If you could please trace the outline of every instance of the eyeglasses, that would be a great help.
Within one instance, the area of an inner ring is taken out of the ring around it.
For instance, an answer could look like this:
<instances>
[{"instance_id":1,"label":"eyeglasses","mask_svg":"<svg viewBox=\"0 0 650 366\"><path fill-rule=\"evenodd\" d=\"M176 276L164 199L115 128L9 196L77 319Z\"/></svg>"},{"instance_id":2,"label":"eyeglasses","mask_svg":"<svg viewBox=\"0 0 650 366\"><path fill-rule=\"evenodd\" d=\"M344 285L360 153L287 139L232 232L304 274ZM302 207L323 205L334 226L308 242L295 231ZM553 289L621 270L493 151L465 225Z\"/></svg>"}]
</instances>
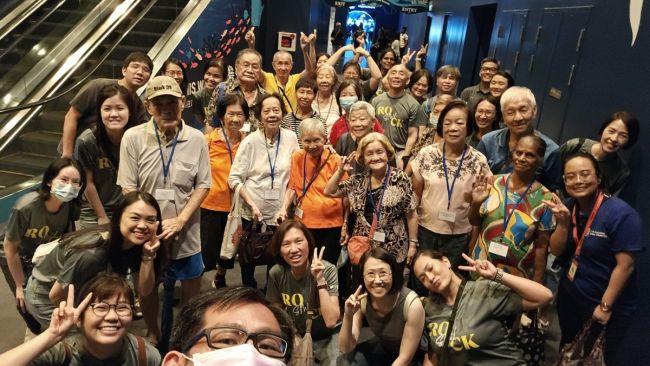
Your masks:
<instances>
[{"instance_id":1,"label":"eyeglasses","mask_svg":"<svg viewBox=\"0 0 650 366\"><path fill-rule=\"evenodd\" d=\"M579 178L583 182L591 177L594 173L593 171L589 170L583 170L577 173L568 173L563 175L563 178L564 182L568 184L576 182Z\"/></svg>"},{"instance_id":2,"label":"eyeglasses","mask_svg":"<svg viewBox=\"0 0 650 366\"><path fill-rule=\"evenodd\" d=\"M243 63L238 63L237 65L241 66L243 69L247 69L250 68L254 70L258 70L260 69L260 65L258 64L253 64L245 62Z\"/></svg>"},{"instance_id":3,"label":"eyeglasses","mask_svg":"<svg viewBox=\"0 0 650 366\"><path fill-rule=\"evenodd\" d=\"M96 316L103 317L107 315L112 307L118 316L122 316L124 317L132 315L132 308L130 304L124 303L113 304L109 304L103 302L93 303L89 305Z\"/></svg>"},{"instance_id":4,"label":"eyeglasses","mask_svg":"<svg viewBox=\"0 0 650 366\"><path fill-rule=\"evenodd\" d=\"M379 274L371 272L369 273L364 274L364 279L368 281L374 281L377 277L382 281L386 281L390 279L392 274L391 272L380 272Z\"/></svg>"},{"instance_id":5,"label":"eyeglasses","mask_svg":"<svg viewBox=\"0 0 650 366\"><path fill-rule=\"evenodd\" d=\"M288 346L287 341L280 336L268 333L250 333L240 329L231 327L212 327L203 330L193 338L189 344L183 352L185 353L202 338L206 338L208 347L215 349L221 349L240 345L252 340L254 347L262 354L274 358L283 358L286 354Z\"/></svg>"},{"instance_id":6,"label":"eyeglasses","mask_svg":"<svg viewBox=\"0 0 650 366\"><path fill-rule=\"evenodd\" d=\"M487 71L493 73L495 73L499 70L495 67L481 67L480 70L483 71Z\"/></svg>"}]
</instances>

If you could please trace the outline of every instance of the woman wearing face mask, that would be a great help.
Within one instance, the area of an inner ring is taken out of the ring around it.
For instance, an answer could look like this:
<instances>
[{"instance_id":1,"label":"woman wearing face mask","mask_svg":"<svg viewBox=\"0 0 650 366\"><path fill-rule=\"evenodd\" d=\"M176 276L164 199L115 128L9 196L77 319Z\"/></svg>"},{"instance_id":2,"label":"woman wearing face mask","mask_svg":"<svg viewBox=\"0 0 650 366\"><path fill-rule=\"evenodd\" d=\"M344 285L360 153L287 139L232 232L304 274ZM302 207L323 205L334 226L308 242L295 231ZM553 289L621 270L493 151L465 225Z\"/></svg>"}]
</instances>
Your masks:
<instances>
[{"instance_id":1,"label":"woman wearing face mask","mask_svg":"<svg viewBox=\"0 0 650 366\"><path fill-rule=\"evenodd\" d=\"M114 209L120 202L122 198L121 187L116 184L120 144L124 132L137 124L134 118L134 103L132 94L125 88L117 84L111 84L101 89L98 100L97 120L102 122L95 125L94 130L88 129L79 136L75 147L74 156L80 163L84 169L86 180L84 199L82 203L79 225L81 229L94 224L109 224Z\"/></svg>"},{"instance_id":2,"label":"woman wearing face mask","mask_svg":"<svg viewBox=\"0 0 650 366\"><path fill-rule=\"evenodd\" d=\"M354 215L355 223L351 236L369 237L370 247L381 247L390 253L403 268L412 259L418 245L417 234L417 225L416 200L409 177L403 172L388 165L389 160L394 159L394 149L385 136L373 131L358 142L357 151L344 158L341 167L332 177L325 188L325 193L332 197L346 197L350 203L350 213ZM346 170L351 170L355 155L358 162L367 167L366 171L355 174L345 181L341 182Z\"/></svg>"},{"instance_id":3,"label":"woman wearing face mask","mask_svg":"<svg viewBox=\"0 0 650 366\"><path fill-rule=\"evenodd\" d=\"M599 141L583 138L575 138L568 141L560 147L561 158L564 162L567 157L578 152L588 153L595 157L602 173L601 178L601 187L606 194L618 196L624 187L630 176L630 169L626 162L620 155L621 149L628 150L636 144L640 130L638 119L628 112L620 111L612 114L604 121L599 130Z\"/></svg>"},{"instance_id":4,"label":"woman wearing face mask","mask_svg":"<svg viewBox=\"0 0 650 366\"><path fill-rule=\"evenodd\" d=\"M72 284L79 289L97 274L107 269L108 263L114 272L126 276L129 268L134 275L134 281L141 296L146 296L152 291L156 278L156 268L160 265L155 256L160 244L156 235L161 218L158 203L150 194L135 191L125 195L122 203L116 209L111 225L95 226L71 233L63 237L58 245L36 265L28 282L26 304L30 313L46 328L55 305L65 299L66 287ZM144 313L145 321L149 324L148 313Z\"/></svg>"},{"instance_id":5,"label":"woman wearing face mask","mask_svg":"<svg viewBox=\"0 0 650 366\"><path fill-rule=\"evenodd\" d=\"M479 275L483 280L466 282L452 270L452 265L448 258L434 250L425 249L417 253L413 265L413 272L430 293L424 301L425 319L425 335L428 340L428 356L423 364L456 366L473 365L526 365L521 352L509 336L510 327L503 325L523 311L538 309L552 300L552 292L542 285L526 279L512 275L496 268L490 261L482 260L475 261L463 255L469 264L458 268Z\"/></svg>"},{"instance_id":6,"label":"woman wearing face mask","mask_svg":"<svg viewBox=\"0 0 650 366\"><path fill-rule=\"evenodd\" d=\"M472 123L474 127L475 132L469 135L466 140L467 144L475 148L476 148L484 135L492 131L499 129L499 123L501 120L501 115L499 101L495 98L491 96L487 96L476 104Z\"/></svg>"},{"instance_id":7,"label":"woman wearing face mask","mask_svg":"<svg viewBox=\"0 0 650 366\"><path fill-rule=\"evenodd\" d=\"M257 229L274 230L290 176L292 153L298 149L298 142L295 133L280 127L284 111L284 104L281 97L277 94L266 94L260 101L260 109L256 111L257 117L261 121L263 128L247 136L241 143L232 165L228 179L228 184L232 190L241 185L240 194L242 201L242 223L245 228L249 226L253 220L264 224ZM241 264L242 282L245 286L258 287L254 277L254 266L249 264Z\"/></svg>"},{"instance_id":8,"label":"woman wearing face mask","mask_svg":"<svg viewBox=\"0 0 650 366\"><path fill-rule=\"evenodd\" d=\"M318 247L326 247L325 258L329 263L336 263L340 252L339 240L343 223L343 209L342 200L331 198L325 195L324 188L329 180L341 166L341 157L328 148L324 148L326 141L325 130L320 120L310 118L303 121L300 127L303 148L294 152L291 158L291 171L288 184L288 188L285 193L282 206L278 214L278 221L282 222L288 218L288 210L293 205L295 218L300 220L305 226L309 228L315 239Z\"/></svg>"},{"instance_id":9,"label":"woman wearing face mask","mask_svg":"<svg viewBox=\"0 0 650 366\"><path fill-rule=\"evenodd\" d=\"M292 316L297 333L301 336L305 335L308 312L313 311L311 330L312 337L314 342L313 347L316 364L323 365L336 365L336 361L339 354L335 328L340 317L339 300L339 286L336 266L323 258L327 253L327 248L317 249L315 240L308 229L299 221L287 220L280 225L272 240L271 246L273 255L278 263L270 270L266 296L268 300L275 304L282 306Z\"/></svg>"},{"instance_id":10,"label":"woman wearing face mask","mask_svg":"<svg viewBox=\"0 0 650 366\"><path fill-rule=\"evenodd\" d=\"M363 276L362 285L345 301L343 321L339 335L339 348L350 361L354 363L377 365L410 365L412 361L421 359L418 349L424 325L424 312L421 301L413 291L403 286L404 280L401 267L395 260L394 256L380 248L372 248L361 257L360 266ZM359 343L359 338L364 321L367 322L374 336L370 341Z\"/></svg>"},{"instance_id":11,"label":"woman wearing face mask","mask_svg":"<svg viewBox=\"0 0 650 366\"><path fill-rule=\"evenodd\" d=\"M558 225L551 237L551 252L556 255L566 271L561 279L557 296L557 307L560 327L562 332L560 346L572 341L587 321L593 319L594 323L588 336L591 344L605 326L604 358L606 365L614 365L626 333L635 320L634 312L638 305L636 269L635 259L644 249L641 218L635 210L619 198L606 196L601 187L600 164L592 154L579 152L566 159L563 168L563 177L569 198L564 205L557 196L545 203L552 209Z\"/></svg>"},{"instance_id":12,"label":"woman wearing face mask","mask_svg":"<svg viewBox=\"0 0 650 366\"><path fill-rule=\"evenodd\" d=\"M31 192L20 198L16 205L12 210L6 228L4 246L9 273L3 271L10 288L15 294L17 308L32 332L37 333L40 329L40 325L26 310L24 286L32 271L33 267L32 258L37 247L42 244L59 239L65 233L74 230L74 223L79 214L79 202L77 198L85 185L85 175L81 174L82 170L77 162L68 158L60 158L51 163L45 171L40 186L36 192Z\"/></svg>"},{"instance_id":13,"label":"woman wearing face mask","mask_svg":"<svg viewBox=\"0 0 650 366\"><path fill-rule=\"evenodd\" d=\"M443 138L443 142L424 147L411 163L413 186L420 203L418 238L423 248L438 250L448 257L454 269L461 261L461 254L466 252L473 228L468 219L469 207L466 197L471 193L476 177L480 175L491 176L486 158L476 150L465 143L466 136L473 131L468 121L468 107L464 101L458 100L447 105L440 115L441 120L438 126L438 132Z\"/></svg>"},{"instance_id":14,"label":"woman wearing face mask","mask_svg":"<svg viewBox=\"0 0 650 366\"><path fill-rule=\"evenodd\" d=\"M341 115L341 110L335 97L334 92L337 79L335 69L331 66L327 64L322 64L316 71L316 81L318 86L318 90L314 101L312 107L325 122L328 134L328 136L333 125Z\"/></svg>"},{"instance_id":15,"label":"woman wearing face mask","mask_svg":"<svg viewBox=\"0 0 650 366\"><path fill-rule=\"evenodd\" d=\"M548 240L554 226L550 209L544 205L543 201L552 199L552 193L536 180L536 170L543 162L546 143L538 135L528 135L519 140L513 152L513 173L495 176L492 184L487 184L488 178L484 175L479 175L475 181L469 213L469 222L481 228L478 237L469 252L473 260L489 260L497 267L511 274L533 280L541 284L545 274Z\"/></svg>"},{"instance_id":16,"label":"woman wearing face mask","mask_svg":"<svg viewBox=\"0 0 650 366\"><path fill-rule=\"evenodd\" d=\"M75 301L74 285L70 285L66 300L62 301L52 316L48 327L44 332L20 346L0 355L0 364L19 366L26 365L101 365L128 366L156 366L160 364L161 358L157 350L142 338L128 332L133 317L134 295L127 281L113 274L100 274L85 285ZM76 325L78 333L64 339Z\"/></svg>"},{"instance_id":17,"label":"woman wearing face mask","mask_svg":"<svg viewBox=\"0 0 650 366\"><path fill-rule=\"evenodd\" d=\"M350 130L350 125L349 121L350 113L350 107L358 101L362 100L362 92L358 82L351 80L343 80L340 84L336 92L336 96L341 110L341 116L334 124L331 129L329 141L332 146L336 146L341 136ZM383 133L384 130L378 120L373 117L374 122L373 129L376 132Z\"/></svg>"},{"instance_id":18,"label":"woman wearing face mask","mask_svg":"<svg viewBox=\"0 0 650 366\"><path fill-rule=\"evenodd\" d=\"M500 70L493 76L490 82L490 93L493 97L498 98L509 88L516 85L514 79L510 73L504 70Z\"/></svg>"}]
</instances>

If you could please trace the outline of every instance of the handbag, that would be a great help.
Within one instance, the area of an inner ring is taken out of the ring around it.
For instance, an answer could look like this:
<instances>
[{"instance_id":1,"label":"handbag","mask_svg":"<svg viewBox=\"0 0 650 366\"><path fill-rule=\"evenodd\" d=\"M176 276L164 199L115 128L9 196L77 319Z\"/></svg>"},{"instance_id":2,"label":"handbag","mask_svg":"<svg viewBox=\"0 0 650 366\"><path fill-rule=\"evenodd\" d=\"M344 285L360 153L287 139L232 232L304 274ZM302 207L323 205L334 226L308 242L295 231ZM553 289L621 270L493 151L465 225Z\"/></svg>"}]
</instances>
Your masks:
<instances>
[{"instance_id":1,"label":"handbag","mask_svg":"<svg viewBox=\"0 0 650 366\"><path fill-rule=\"evenodd\" d=\"M604 356L604 342L605 328L602 329L589 354L586 354L585 343L590 333L591 328L593 324L593 320L589 319L583 327L583 328L571 343L565 345L561 351L556 366L600 366L605 365Z\"/></svg>"},{"instance_id":2,"label":"handbag","mask_svg":"<svg viewBox=\"0 0 650 366\"><path fill-rule=\"evenodd\" d=\"M537 315L535 311L535 315L531 319L532 321L527 325L522 324L522 321L515 322L512 332L512 339L523 352L524 360L528 366L540 366L545 358L545 344L546 336L544 330L540 329ZM522 319L523 317L526 316L522 314Z\"/></svg>"},{"instance_id":3,"label":"handbag","mask_svg":"<svg viewBox=\"0 0 650 366\"><path fill-rule=\"evenodd\" d=\"M220 258L224 260L231 260L237 252L243 232L241 217L241 198L239 194L242 186L241 184L236 187L232 197L231 209L228 215L220 250Z\"/></svg>"},{"instance_id":4,"label":"handbag","mask_svg":"<svg viewBox=\"0 0 650 366\"><path fill-rule=\"evenodd\" d=\"M272 230L266 230L263 232L258 232L257 229L259 223L254 218L245 229L241 239L238 252L239 258L241 264L262 265L272 265L276 263L271 252L270 243L274 233Z\"/></svg>"},{"instance_id":5,"label":"handbag","mask_svg":"<svg viewBox=\"0 0 650 366\"><path fill-rule=\"evenodd\" d=\"M370 238L374 236L375 229L377 224L376 215L373 214L373 221L368 236L354 236L350 237L347 245L347 249L350 263L354 265L359 265L361 257L370 249Z\"/></svg>"},{"instance_id":6,"label":"handbag","mask_svg":"<svg viewBox=\"0 0 650 366\"><path fill-rule=\"evenodd\" d=\"M291 360L288 365L291 366L310 366L314 365L313 342L311 331L312 327L312 319L314 318L315 310L311 307L315 299L312 299L312 289L315 285L312 280L309 289L309 293L307 307L308 310L306 320L305 335L301 338L297 335L295 336L294 341L295 346L291 356Z\"/></svg>"}]
</instances>

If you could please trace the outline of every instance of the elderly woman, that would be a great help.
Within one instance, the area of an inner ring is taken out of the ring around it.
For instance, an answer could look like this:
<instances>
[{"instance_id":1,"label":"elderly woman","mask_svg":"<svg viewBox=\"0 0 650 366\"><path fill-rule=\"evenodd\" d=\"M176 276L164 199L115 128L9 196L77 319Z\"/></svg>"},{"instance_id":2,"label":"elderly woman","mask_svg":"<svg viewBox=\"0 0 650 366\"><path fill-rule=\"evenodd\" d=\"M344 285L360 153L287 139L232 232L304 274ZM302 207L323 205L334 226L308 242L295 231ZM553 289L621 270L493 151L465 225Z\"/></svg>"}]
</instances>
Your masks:
<instances>
[{"instance_id":1,"label":"elderly woman","mask_svg":"<svg viewBox=\"0 0 650 366\"><path fill-rule=\"evenodd\" d=\"M384 135L373 132L361 139L356 152L345 157L340 169L332 177L325 188L325 193L332 197L346 197L350 203L350 211L356 220L351 236L367 237L371 247L381 247L394 256L397 262L404 268L414 255L418 244L417 235L417 226L416 199L414 195L410 178L403 172L388 165L389 160L394 159L395 153L392 146ZM340 182L346 170L350 168L356 153L357 162L367 167L366 171L352 175L347 181Z\"/></svg>"},{"instance_id":2,"label":"elderly woman","mask_svg":"<svg viewBox=\"0 0 650 366\"><path fill-rule=\"evenodd\" d=\"M428 356L425 364L458 366L471 365L526 365L521 352L509 336L509 328L503 325L524 311L541 308L552 299L552 292L542 285L529 280L506 273L487 260L473 260L464 255L469 265L458 267L476 274L485 280L464 282L461 277L452 270L452 264L447 257L436 251L426 249L417 253L413 265L413 272L430 293L429 297L424 300L425 320L425 336L428 341Z\"/></svg>"},{"instance_id":3,"label":"elderly woman","mask_svg":"<svg viewBox=\"0 0 650 366\"><path fill-rule=\"evenodd\" d=\"M291 214L301 221L310 230L316 241L318 247L326 247L326 260L331 263L336 263L340 252L339 240L343 223L343 205L341 199L328 197L324 192L325 186L341 165L341 157L329 149L324 148L326 141L325 129L320 120L309 118L301 123L300 132L303 148L294 152L291 158L291 171L287 190L284 196L283 204L278 214L278 220L283 221ZM288 212L293 203L295 212L289 214Z\"/></svg>"},{"instance_id":4,"label":"elderly woman","mask_svg":"<svg viewBox=\"0 0 650 366\"><path fill-rule=\"evenodd\" d=\"M627 150L634 146L639 136L639 122L635 116L626 111L620 111L612 114L604 121L599 130L599 141L582 138L571 139L560 147L560 153L563 163L572 154L579 152L591 154L598 161L601 172L601 187L606 194L618 196L625 185L630 175L630 171L626 161L618 154L622 149Z\"/></svg>"},{"instance_id":5,"label":"elderly woman","mask_svg":"<svg viewBox=\"0 0 650 366\"><path fill-rule=\"evenodd\" d=\"M408 88L411 94L420 104L424 102L433 89L434 83L433 76L425 69L421 69L416 71L411 75L409 83Z\"/></svg>"},{"instance_id":6,"label":"elderly woman","mask_svg":"<svg viewBox=\"0 0 650 366\"><path fill-rule=\"evenodd\" d=\"M416 356L424 325L424 310L421 302L413 291L403 286L404 280L401 266L395 261L395 257L381 248L372 248L362 256L360 264L363 275L362 285L345 301L343 321L339 335L339 348L346 356L362 364L364 358L368 365L410 365L412 361L422 359ZM360 334L365 319L375 337L368 341L360 343Z\"/></svg>"},{"instance_id":7,"label":"elderly woman","mask_svg":"<svg viewBox=\"0 0 650 366\"><path fill-rule=\"evenodd\" d=\"M314 356L319 365L335 365L339 353L336 340L336 326L340 317L339 298L339 287L336 267L330 262L322 258L327 252L326 248L317 249L315 240L310 231L302 222L295 220L288 220L280 224L272 240L271 250L278 263L270 270L266 294L268 300L283 307L292 317L298 334L304 336L307 327L306 323L311 311L312 324L310 329L314 342L313 346Z\"/></svg>"},{"instance_id":8,"label":"elderly woman","mask_svg":"<svg viewBox=\"0 0 650 366\"><path fill-rule=\"evenodd\" d=\"M354 103L350 108L347 121L348 125L347 130L335 144L337 152L342 156L348 156L357 149L358 142L364 137L373 131L377 125L377 121L375 117L375 109L370 103L362 101ZM384 130L380 131L374 131L380 133Z\"/></svg>"},{"instance_id":9,"label":"elderly woman","mask_svg":"<svg viewBox=\"0 0 650 366\"><path fill-rule=\"evenodd\" d=\"M330 130L329 139L331 145L336 146L342 135L349 131L350 127L350 109L355 103L363 99L362 96L362 91L358 82L354 80L343 80L340 84L335 94L339 105L341 109L341 115ZM373 131L383 133L384 130L378 120L375 119L373 114L373 120L374 122Z\"/></svg>"},{"instance_id":10,"label":"elderly woman","mask_svg":"<svg viewBox=\"0 0 650 366\"><path fill-rule=\"evenodd\" d=\"M240 130L245 122L249 117L249 109L245 99L237 94L231 94L224 96L217 104L217 115L222 123L222 126L205 135L210 157L212 183L209 194L201 204L201 233L202 255L205 268L204 272L210 271L216 268L216 272L212 287L218 288L226 286L225 278L226 270L234 267L234 260L220 259L221 246L228 215L231 209L231 194L227 181L236 154L244 135Z\"/></svg>"},{"instance_id":11,"label":"elderly woman","mask_svg":"<svg viewBox=\"0 0 650 366\"><path fill-rule=\"evenodd\" d=\"M440 251L448 258L455 269L460 262L462 253L466 252L472 231L472 226L469 221L469 203L466 198L471 193L476 177L480 175L491 176L486 158L476 150L465 143L466 136L472 132L472 126L468 121L468 107L464 101L457 100L448 104L440 114L441 120L437 127L438 132L443 138L443 142L426 146L418 154L411 164L414 190L419 199L420 205L418 238L423 247Z\"/></svg>"},{"instance_id":12,"label":"elderly woman","mask_svg":"<svg viewBox=\"0 0 650 366\"><path fill-rule=\"evenodd\" d=\"M482 175L476 178L469 216L470 223L481 227L478 239L470 250L470 256L475 260L488 260L509 274L532 279L541 284L544 278L548 241L553 228L552 213L542 201L552 199L552 193L536 180L535 173L537 169L543 162L546 145L543 139L535 135L528 135L519 139L513 151L513 160L514 164L512 173L495 176L494 182L490 185L486 176Z\"/></svg>"},{"instance_id":13,"label":"elderly woman","mask_svg":"<svg viewBox=\"0 0 650 366\"><path fill-rule=\"evenodd\" d=\"M240 195L244 202L242 216L242 223L244 227L249 226L252 220L263 222L267 228L271 230L275 228L277 218L288 183L291 166L291 154L298 149L298 142L295 133L280 127L284 112L284 104L281 97L275 93L266 95L259 101L260 108L256 111L257 117L264 127L246 137L241 143L232 165L228 179L228 183L231 189L235 189L241 184ZM256 288L257 284L254 278L254 266L249 264L242 264L242 281L244 285Z\"/></svg>"},{"instance_id":14,"label":"elderly woman","mask_svg":"<svg viewBox=\"0 0 650 366\"><path fill-rule=\"evenodd\" d=\"M335 68L327 64L324 64L316 69L316 82L318 86L318 90L314 101L312 107L325 122L328 135L330 133L332 126L337 120L341 114L340 108L334 94L337 78Z\"/></svg>"},{"instance_id":15,"label":"elderly woman","mask_svg":"<svg viewBox=\"0 0 650 366\"><path fill-rule=\"evenodd\" d=\"M476 148L484 135L500 128L499 124L501 121L501 115L499 101L495 98L491 96L487 96L478 102L474 111L470 111L470 114L473 113L472 124L474 128L474 133L468 134L466 142L473 147Z\"/></svg>"},{"instance_id":16,"label":"elderly woman","mask_svg":"<svg viewBox=\"0 0 650 366\"><path fill-rule=\"evenodd\" d=\"M635 257L644 250L641 218L635 210L619 198L606 196L602 189L600 163L589 153L579 152L566 159L564 166L564 178L568 199L565 206L556 196L546 204L552 209L557 221L557 228L551 237L551 252L556 255L567 271L560 281L557 297L557 307L560 326L562 332L561 345L572 341L587 320L594 319L596 323L590 330L592 341L605 327L605 365L614 364L627 330L635 319L633 315L638 303Z\"/></svg>"}]
</instances>

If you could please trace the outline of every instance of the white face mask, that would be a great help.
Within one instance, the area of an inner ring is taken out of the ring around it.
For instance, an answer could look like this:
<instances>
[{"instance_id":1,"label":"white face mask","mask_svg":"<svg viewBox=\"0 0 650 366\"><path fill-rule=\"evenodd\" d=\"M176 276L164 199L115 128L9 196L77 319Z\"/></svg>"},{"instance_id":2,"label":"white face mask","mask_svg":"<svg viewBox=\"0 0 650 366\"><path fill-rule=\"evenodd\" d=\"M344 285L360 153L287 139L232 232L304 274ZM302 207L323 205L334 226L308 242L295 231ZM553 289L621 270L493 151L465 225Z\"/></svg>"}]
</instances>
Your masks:
<instances>
[{"instance_id":1,"label":"white face mask","mask_svg":"<svg viewBox=\"0 0 650 366\"><path fill-rule=\"evenodd\" d=\"M251 344L246 343L240 345L211 351L203 353L194 354L192 359L184 355L184 357L192 361L195 366L210 366L233 365L260 366L283 366L287 365L283 361L265 356L258 352Z\"/></svg>"},{"instance_id":2,"label":"white face mask","mask_svg":"<svg viewBox=\"0 0 650 366\"><path fill-rule=\"evenodd\" d=\"M63 202L68 202L72 200L77 197L80 191L80 187L76 187L71 184L57 184L52 186L51 193L58 199Z\"/></svg>"}]
</instances>

